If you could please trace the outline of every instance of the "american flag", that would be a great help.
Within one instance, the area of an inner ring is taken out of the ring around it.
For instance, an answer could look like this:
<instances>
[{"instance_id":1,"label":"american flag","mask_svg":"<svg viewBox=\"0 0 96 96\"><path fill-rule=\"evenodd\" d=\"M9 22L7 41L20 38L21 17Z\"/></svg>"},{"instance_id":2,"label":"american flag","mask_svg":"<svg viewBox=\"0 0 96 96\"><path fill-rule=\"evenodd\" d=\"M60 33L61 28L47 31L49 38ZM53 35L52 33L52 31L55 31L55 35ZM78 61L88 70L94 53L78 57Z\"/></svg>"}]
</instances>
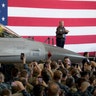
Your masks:
<instances>
[{"instance_id":1,"label":"american flag","mask_svg":"<svg viewBox=\"0 0 96 96\"><path fill-rule=\"evenodd\" d=\"M5 25L23 37L34 36L34 40L37 41L43 42L49 37L54 39L55 42L56 28L60 20L64 20L65 24L65 28L70 31L68 35L67 36L66 41L65 48L71 50L75 52L81 53L86 51L91 52L92 52L96 51L96 0L0 0L0 23L4 24ZM56 45L56 42L55 43Z\"/></svg>"}]
</instances>

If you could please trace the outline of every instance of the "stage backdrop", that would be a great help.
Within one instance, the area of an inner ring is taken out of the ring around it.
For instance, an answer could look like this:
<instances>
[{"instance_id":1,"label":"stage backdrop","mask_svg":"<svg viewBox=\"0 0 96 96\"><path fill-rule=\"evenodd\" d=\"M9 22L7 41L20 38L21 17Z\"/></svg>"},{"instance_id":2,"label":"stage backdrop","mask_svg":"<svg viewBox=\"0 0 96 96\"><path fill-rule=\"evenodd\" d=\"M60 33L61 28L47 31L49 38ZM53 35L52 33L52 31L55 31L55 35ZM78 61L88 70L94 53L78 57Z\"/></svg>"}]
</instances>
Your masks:
<instances>
[{"instance_id":1,"label":"stage backdrop","mask_svg":"<svg viewBox=\"0 0 96 96\"><path fill-rule=\"evenodd\" d=\"M34 37L34 40L37 41L43 42L49 37L54 39L54 45L56 44L55 39L56 32L56 28L58 25L59 20L64 20L65 24L65 28L69 30L70 32L67 36L66 41L65 48L79 53L86 52L84 51L92 52L96 51L96 0L0 0L0 23L1 23L7 26L17 33L21 36L23 37L27 37L31 36Z\"/></svg>"}]
</instances>

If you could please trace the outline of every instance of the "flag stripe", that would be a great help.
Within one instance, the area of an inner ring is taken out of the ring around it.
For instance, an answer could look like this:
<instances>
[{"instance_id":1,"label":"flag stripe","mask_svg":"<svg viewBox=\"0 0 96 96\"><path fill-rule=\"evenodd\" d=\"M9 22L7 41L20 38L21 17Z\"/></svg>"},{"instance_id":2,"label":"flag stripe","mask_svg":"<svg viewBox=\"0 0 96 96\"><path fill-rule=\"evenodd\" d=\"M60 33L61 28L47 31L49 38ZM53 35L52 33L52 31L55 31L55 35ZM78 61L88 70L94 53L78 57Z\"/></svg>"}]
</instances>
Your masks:
<instances>
[{"instance_id":1,"label":"flag stripe","mask_svg":"<svg viewBox=\"0 0 96 96\"><path fill-rule=\"evenodd\" d=\"M18 7L23 7L38 8L49 8L64 9L96 9L96 2L90 1L92 2L88 1L90 2L86 1L67 1L53 0L8 0L8 6L9 6L13 7L11 6Z\"/></svg>"},{"instance_id":2,"label":"flag stripe","mask_svg":"<svg viewBox=\"0 0 96 96\"><path fill-rule=\"evenodd\" d=\"M15 7L8 7L8 16L11 17L33 17L38 18L36 17L41 18L96 18L96 13L95 15L96 11L96 10L86 10L88 9L84 10L85 9L81 10L73 9L74 10L70 9L52 9L38 8L29 8Z\"/></svg>"},{"instance_id":3,"label":"flag stripe","mask_svg":"<svg viewBox=\"0 0 96 96\"><path fill-rule=\"evenodd\" d=\"M88 44L67 44L69 45L65 44L65 49L69 49L70 50L78 53L83 52L94 52L95 51L96 53L96 45L95 47L96 43L90 43Z\"/></svg>"},{"instance_id":4,"label":"flag stripe","mask_svg":"<svg viewBox=\"0 0 96 96\"><path fill-rule=\"evenodd\" d=\"M62 1L88 1L93 2L91 1L96 1L96 0L59 0Z\"/></svg>"},{"instance_id":5,"label":"flag stripe","mask_svg":"<svg viewBox=\"0 0 96 96\"><path fill-rule=\"evenodd\" d=\"M96 18L61 18L63 19L59 18L34 18L20 17L9 17L8 20L8 25L11 26L18 26L16 25L21 26L50 26L48 27L52 26L50 27L54 26L58 26L57 25L60 20L64 20L65 24L65 26L72 26L70 27L75 26L96 26Z\"/></svg>"},{"instance_id":6,"label":"flag stripe","mask_svg":"<svg viewBox=\"0 0 96 96\"><path fill-rule=\"evenodd\" d=\"M88 35L84 35L82 36L67 36L66 40L66 44L82 44L87 43L85 44L90 43L96 43L96 35L90 35L86 36ZM54 36L30 36L31 39L33 37L35 41L38 41L43 42L47 40L47 42L48 44L48 40L47 39L49 38L51 40L49 40L52 45L52 38L55 45L56 43L56 37ZM27 38L29 38L28 36ZM23 37L24 37L24 36L23 35Z\"/></svg>"},{"instance_id":7,"label":"flag stripe","mask_svg":"<svg viewBox=\"0 0 96 96\"><path fill-rule=\"evenodd\" d=\"M23 26L6 26L11 29L15 32L21 36L55 36L56 35L55 31L56 33L56 27L39 27L33 26L35 27L31 26L33 27L25 26L21 27ZM88 35L96 35L96 26L94 26L88 27L90 26L86 27L81 27L83 26L79 27L64 27L70 31L68 35L66 36L78 36L81 35L79 36Z\"/></svg>"}]
</instances>

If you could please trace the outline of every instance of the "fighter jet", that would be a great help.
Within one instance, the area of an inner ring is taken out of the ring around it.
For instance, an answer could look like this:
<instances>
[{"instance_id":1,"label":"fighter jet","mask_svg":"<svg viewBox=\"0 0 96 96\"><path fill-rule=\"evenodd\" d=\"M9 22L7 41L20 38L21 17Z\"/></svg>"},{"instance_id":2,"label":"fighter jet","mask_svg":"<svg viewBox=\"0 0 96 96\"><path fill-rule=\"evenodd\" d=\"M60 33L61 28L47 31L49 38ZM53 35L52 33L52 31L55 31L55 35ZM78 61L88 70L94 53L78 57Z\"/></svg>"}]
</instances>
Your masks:
<instances>
[{"instance_id":1,"label":"fighter jet","mask_svg":"<svg viewBox=\"0 0 96 96\"><path fill-rule=\"evenodd\" d=\"M41 60L46 60L50 54L52 55L51 58L52 60L56 60L60 59L63 60L65 56L68 56L73 63L76 63L81 62L84 57L79 54L76 53L72 51L58 47L51 45L43 43L30 40L23 38L5 26L1 24L0 25L0 63L18 63L22 62L21 57L21 55L26 55L26 58L27 62L30 62L34 60L38 61Z\"/></svg>"}]
</instances>

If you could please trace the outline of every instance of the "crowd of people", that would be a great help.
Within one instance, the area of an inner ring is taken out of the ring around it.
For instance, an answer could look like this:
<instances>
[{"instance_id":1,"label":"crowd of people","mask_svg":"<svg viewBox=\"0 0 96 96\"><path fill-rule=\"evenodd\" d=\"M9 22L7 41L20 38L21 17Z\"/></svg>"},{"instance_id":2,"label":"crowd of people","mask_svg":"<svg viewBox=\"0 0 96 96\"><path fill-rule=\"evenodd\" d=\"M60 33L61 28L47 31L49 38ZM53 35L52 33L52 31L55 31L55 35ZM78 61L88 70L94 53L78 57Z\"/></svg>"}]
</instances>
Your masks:
<instances>
[{"instance_id":1,"label":"crowd of people","mask_svg":"<svg viewBox=\"0 0 96 96\"><path fill-rule=\"evenodd\" d=\"M11 66L9 69L7 64L5 66L3 64L0 68L0 96L96 96L96 63L95 61L91 61L87 58L88 56L88 52L87 52L83 55L87 57L80 63L82 64L72 63L69 57L64 57L64 59L62 62L61 60L55 61L50 59L52 58L47 58L49 59L42 61L41 59L39 62L33 61L29 64L26 64L26 56L23 57L22 63L20 66L20 68L15 65L12 65L12 69ZM6 72L3 70L7 69L6 71ZM4 67L7 66L7 67L8 68Z\"/></svg>"}]
</instances>

